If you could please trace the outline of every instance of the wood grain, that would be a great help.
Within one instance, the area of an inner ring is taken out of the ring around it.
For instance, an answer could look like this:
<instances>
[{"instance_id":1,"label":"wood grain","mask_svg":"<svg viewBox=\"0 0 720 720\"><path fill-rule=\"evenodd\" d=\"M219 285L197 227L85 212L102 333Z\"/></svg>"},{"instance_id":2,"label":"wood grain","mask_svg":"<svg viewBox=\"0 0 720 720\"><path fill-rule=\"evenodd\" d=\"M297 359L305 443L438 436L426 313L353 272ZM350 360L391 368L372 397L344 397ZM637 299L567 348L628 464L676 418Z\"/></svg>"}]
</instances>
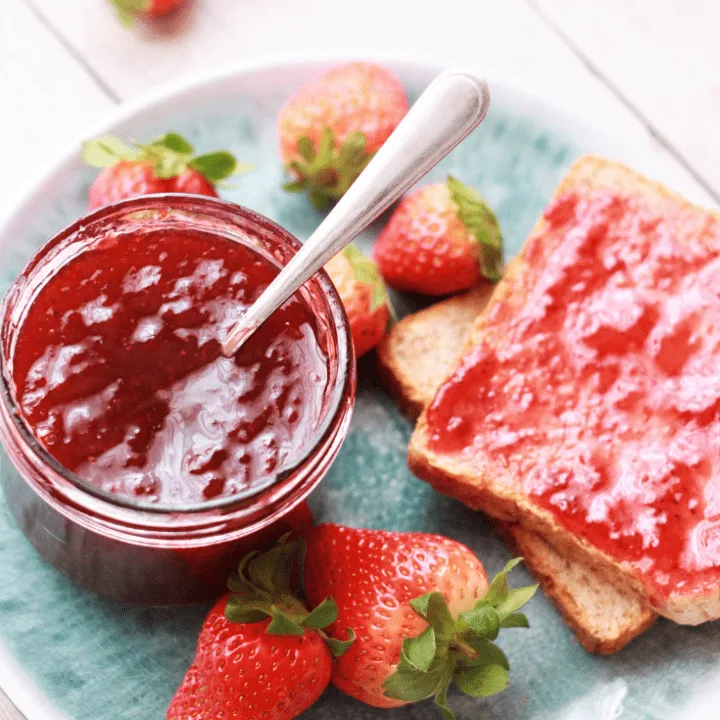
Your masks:
<instances>
[{"instance_id":1,"label":"wood grain","mask_svg":"<svg viewBox=\"0 0 720 720\"><path fill-rule=\"evenodd\" d=\"M25 720L24 716L17 710L4 693L0 689L0 720Z\"/></svg>"},{"instance_id":2,"label":"wood grain","mask_svg":"<svg viewBox=\"0 0 720 720\"><path fill-rule=\"evenodd\" d=\"M47 28L41 24L23 0L2 0L2 19L0 23L0 128L3 140L3 171L0 175L0 199L19 187L55 152L77 134L82 125L95 121L115 105Z\"/></svg>"},{"instance_id":3,"label":"wood grain","mask_svg":"<svg viewBox=\"0 0 720 720\"><path fill-rule=\"evenodd\" d=\"M708 184L720 190L720 144L716 139L720 110L720 45L717 41L717 31L720 26L720 3L715 0L697 0L691 3L681 0L660 0L650 3L645 0L607 0L601 3L581 3L576 0L531 0L552 24L574 44L578 50L619 94L631 106L653 126L661 137L674 147Z\"/></svg>"}]
</instances>

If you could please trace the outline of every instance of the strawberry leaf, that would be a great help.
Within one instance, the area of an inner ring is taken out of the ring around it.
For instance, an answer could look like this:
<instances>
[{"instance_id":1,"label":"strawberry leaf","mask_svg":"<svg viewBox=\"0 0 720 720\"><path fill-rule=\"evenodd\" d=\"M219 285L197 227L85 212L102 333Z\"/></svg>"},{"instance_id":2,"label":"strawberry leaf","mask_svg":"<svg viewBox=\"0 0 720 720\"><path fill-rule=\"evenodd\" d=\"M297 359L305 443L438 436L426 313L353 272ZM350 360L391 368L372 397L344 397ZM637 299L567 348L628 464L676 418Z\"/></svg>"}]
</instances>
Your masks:
<instances>
[{"instance_id":1,"label":"strawberry leaf","mask_svg":"<svg viewBox=\"0 0 720 720\"><path fill-rule=\"evenodd\" d=\"M447 184L451 197L457 208L457 216L471 235L480 244L481 270L484 276L493 281L497 281L500 277L503 263L503 237L499 222L495 214L480 193L451 176L447 176Z\"/></svg>"},{"instance_id":2,"label":"strawberry leaf","mask_svg":"<svg viewBox=\"0 0 720 720\"><path fill-rule=\"evenodd\" d=\"M312 186L308 194L311 203L316 210L322 210L326 208L330 200L330 198L320 189Z\"/></svg>"},{"instance_id":3,"label":"strawberry leaf","mask_svg":"<svg viewBox=\"0 0 720 720\"><path fill-rule=\"evenodd\" d=\"M456 627L456 623L451 614L447 605L447 602L443 594L438 592L432 592L410 601L411 607L432 626L439 641L448 642L455 631Z\"/></svg>"},{"instance_id":4,"label":"strawberry leaf","mask_svg":"<svg viewBox=\"0 0 720 720\"><path fill-rule=\"evenodd\" d=\"M312 142L307 136L302 136L298 139L297 146L297 150L300 157L309 162L313 161L316 155Z\"/></svg>"},{"instance_id":5,"label":"strawberry leaf","mask_svg":"<svg viewBox=\"0 0 720 720\"><path fill-rule=\"evenodd\" d=\"M354 642L356 637L354 631L348 627L346 631L348 639L343 641L329 636L321 630L318 631L328 646L334 658L340 657L347 652Z\"/></svg>"},{"instance_id":6,"label":"strawberry leaf","mask_svg":"<svg viewBox=\"0 0 720 720\"><path fill-rule=\"evenodd\" d=\"M447 692L450 684L450 680L447 680L440 688L435 697L435 704L444 720L455 720L455 716L451 709L449 708L447 700Z\"/></svg>"},{"instance_id":7,"label":"strawberry leaf","mask_svg":"<svg viewBox=\"0 0 720 720\"><path fill-rule=\"evenodd\" d=\"M270 600L270 594L261 590L254 585L246 578L240 575L234 574L228 579L228 586L231 591L239 596L244 600Z\"/></svg>"},{"instance_id":8,"label":"strawberry leaf","mask_svg":"<svg viewBox=\"0 0 720 720\"><path fill-rule=\"evenodd\" d=\"M166 179L176 177L189 168L198 171L212 183L216 185L235 173L242 172L252 169L251 165L238 163L234 155L224 150L208 153L193 157L194 146L184 137L177 132L169 132L145 144L135 142L135 147L130 147L115 137L106 136L83 143L82 156L86 163L95 167L109 167L122 160L147 162L152 164L156 177Z\"/></svg>"},{"instance_id":9,"label":"strawberry leaf","mask_svg":"<svg viewBox=\"0 0 720 720\"><path fill-rule=\"evenodd\" d=\"M304 627L312 629L323 629L337 620L338 614L338 608L335 602L332 598L328 597L319 605L309 613L305 619L301 623Z\"/></svg>"},{"instance_id":10,"label":"strawberry leaf","mask_svg":"<svg viewBox=\"0 0 720 720\"><path fill-rule=\"evenodd\" d=\"M320 171L324 170L332 166L333 154L335 146L335 135L329 127L325 127L321 134L314 161L319 167Z\"/></svg>"},{"instance_id":11,"label":"strawberry leaf","mask_svg":"<svg viewBox=\"0 0 720 720\"><path fill-rule=\"evenodd\" d=\"M334 657L344 654L354 641L355 635L351 629L347 629L347 641L329 637L322 629L336 621L339 609L333 599L328 597L309 613L303 601L305 597L303 578L307 543L301 538L292 539L292 532L282 536L274 547L264 552L251 551L240 561L237 572L229 576L228 585L232 593L226 602L225 617L232 622L251 623L272 617L265 633L272 635L304 636L306 629L310 632L317 632L325 641Z\"/></svg>"},{"instance_id":12,"label":"strawberry leaf","mask_svg":"<svg viewBox=\"0 0 720 720\"><path fill-rule=\"evenodd\" d=\"M474 633L490 640L495 640L499 632L501 620L497 610L491 606L485 605L460 614L460 618L465 625Z\"/></svg>"},{"instance_id":13,"label":"strawberry leaf","mask_svg":"<svg viewBox=\"0 0 720 720\"><path fill-rule=\"evenodd\" d=\"M277 598L292 593L292 585L293 573L296 568L300 546L305 541L297 540L292 542L279 544L266 552L255 556L248 564L247 571L250 579L255 586Z\"/></svg>"},{"instance_id":14,"label":"strawberry leaf","mask_svg":"<svg viewBox=\"0 0 720 720\"><path fill-rule=\"evenodd\" d=\"M454 680L460 690L464 693L473 697L487 697L499 693L507 687L509 680L508 671L500 665L486 665L488 666L473 667L461 670L455 674Z\"/></svg>"},{"instance_id":15,"label":"strawberry leaf","mask_svg":"<svg viewBox=\"0 0 720 720\"><path fill-rule=\"evenodd\" d=\"M476 653L475 657L471 658L464 657L460 659L461 667L474 667L488 665L500 665L509 671L509 662L504 652L493 642L485 638L477 636L468 636L465 641Z\"/></svg>"},{"instance_id":16,"label":"strawberry leaf","mask_svg":"<svg viewBox=\"0 0 720 720\"><path fill-rule=\"evenodd\" d=\"M491 584L487 594L471 610L461 613L456 620L451 613L444 595L439 592L431 592L411 600L409 604L419 616L428 622L429 626L416 638L403 638L400 658L394 673L382 685L388 697L409 702L414 702L434 695L436 705L444 720L455 720L446 697L449 685L454 680L460 690L472 696L481 697L492 695L507 687L509 664L506 655L493 641L497 636L504 616L508 621L508 626L519 627L528 625L524 617L515 612L502 616L498 609L499 604L509 609L528 600L531 595L530 590L523 588L522 592L510 591L507 584L507 573L521 560L517 559L510 562Z\"/></svg>"},{"instance_id":17,"label":"strawberry leaf","mask_svg":"<svg viewBox=\"0 0 720 720\"><path fill-rule=\"evenodd\" d=\"M415 702L433 696L439 688L444 677L443 671L439 669L426 672L410 667L398 668L383 684L384 693L387 697L408 702Z\"/></svg>"},{"instance_id":18,"label":"strawberry leaf","mask_svg":"<svg viewBox=\"0 0 720 720\"><path fill-rule=\"evenodd\" d=\"M533 585L509 591L508 596L495 608L502 619L514 613L526 604L535 594L539 585Z\"/></svg>"},{"instance_id":19,"label":"strawberry leaf","mask_svg":"<svg viewBox=\"0 0 720 720\"><path fill-rule=\"evenodd\" d=\"M354 276L357 282L368 284L372 287L370 311L373 311L385 303L390 307L390 302L386 287L384 282L375 263L361 252L357 246L352 243L344 248L342 252L353 268Z\"/></svg>"},{"instance_id":20,"label":"strawberry leaf","mask_svg":"<svg viewBox=\"0 0 720 720\"><path fill-rule=\"evenodd\" d=\"M284 190L290 193L299 193L304 191L308 188L308 184L307 180L297 180L295 181L289 181L283 184L282 187Z\"/></svg>"},{"instance_id":21,"label":"strawberry leaf","mask_svg":"<svg viewBox=\"0 0 720 720\"><path fill-rule=\"evenodd\" d=\"M501 622L500 628L529 628L529 623L527 617L521 613L514 613L505 617Z\"/></svg>"},{"instance_id":22,"label":"strawberry leaf","mask_svg":"<svg viewBox=\"0 0 720 720\"><path fill-rule=\"evenodd\" d=\"M122 25L126 27L132 27L134 20L134 13L140 12L144 12L150 9L151 0L109 0L115 9L118 18Z\"/></svg>"},{"instance_id":23,"label":"strawberry leaf","mask_svg":"<svg viewBox=\"0 0 720 720\"><path fill-rule=\"evenodd\" d=\"M261 599L256 601L249 601L238 596L233 595L228 598L225 609L225 617L232 622L243 623L251 623L258 622L271 615L271 607L270 603Z\"/></svg>"},{"instance_id":24,"label":"strawberry leaf","mask_svg":"<svg viewBox=\"0 0 720 720\"><path fill-rule=\"evenodd\" d=\"M476 606L488 604L496 607L508 597L509 593L509 589L507 580L507 576L510 571L522 561L522 558L515 558L507 563L504 569L499 573L495 577L490 585L486 595L480 600Z\"/></svg>"},{"instance_id":25,"label":"strawberry leaf","mask_svg":"<svg viewBox=\"0 0 720 720\"><path fill-rule=\"evenodd\" d=\"M338 148L334 132L328 127L324 127L315 147L309 137L303 136L297 140L297 156L287 163L286 169L292 180L283 186L288 192L297 192L306 191L313 206L320 210L324 209L330 201L337 200L342 197L371 159L374 154L367 151L367 140L363 133L356 131L349 133Z\"/></svg>"},{"instance_id":26,"label":"strawberry leaf","mask_svg":"<svg viewBox=\"0 0 720 720\"><path fill-rule=\"evenodd\" d=\"M348 134L340 149L338 157L340 168L347 167L355 169L359 167L364 168L370 158L366 152L366 147L367 143L365 135L357 130Z\"/></svg>"},{"instance_id":27,"label":"strawberry leaf","mask_svg":"<svg viewBox=\"0 0 720 720\"><path fill-rule=\"evenodd\" d=\"M205 176L209 180L214 183L220 182L236 173L238 169L238 163L235 157L232 153L225 151L219 151L198 156L189 161L188 166L196 170Z\"/></svg>"},{"instance_id":28,"label":"strawberry leaf","mask_svg":"<svg viewBox=\"0 0 720 720\"><path fill-rule=\"evenodd\" d=\"M276 606L272 606L271 611L272 620L266 629L266 633L270 635L287 636L304 636L305 632L299 625L284 612Z\"/></svg>"},{"instance_id":29,"label":"strawberry leaf","mask_svg":"<svg viewBox=\"0 0 720 720\"><path fill-rule=\"evenodd\" d=\"M87 141L82 144L82 158L85 163L93 167L102 168L107 168L121 161L133 161L139 159L140 153L135 149L130 147L118 139L112 136L103 136L96 139Z\"/></svg>"},{"instance_id":30,"label":"strawberry leaf","mask_svg":"<svg viewBox=\"0 0 720 720\"><path fill-rule=\"evenodd\" d=\"M412 667L423 672L427 672L435 659L436 647L435 631L431 625L422 634L415 638L405 638L403 641L402 651L405 658Z\"/></svg>"},{"instance_id":31,"label":"strawberry leaf","mask_svg":"<svg viewBox=\"0 0 720 720\"><path fill-rule=\"evenodd\" d=\"M164 135L157 138L150 143L151 146L161 147L178 154L191 155L194 151L192 144L180 134L173 132L169 132Z\"/></svg>"}]
</instances>

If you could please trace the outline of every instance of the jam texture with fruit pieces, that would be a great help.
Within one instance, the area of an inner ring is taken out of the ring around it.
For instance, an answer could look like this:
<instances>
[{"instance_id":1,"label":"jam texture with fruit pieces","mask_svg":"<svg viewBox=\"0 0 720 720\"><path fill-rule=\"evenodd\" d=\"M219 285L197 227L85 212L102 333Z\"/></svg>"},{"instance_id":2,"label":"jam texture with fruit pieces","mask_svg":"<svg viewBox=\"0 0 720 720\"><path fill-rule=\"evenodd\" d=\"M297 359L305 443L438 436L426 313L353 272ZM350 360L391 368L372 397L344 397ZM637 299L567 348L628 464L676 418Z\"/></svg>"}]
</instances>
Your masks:
<instances>
[{"instance_id":1,"label":"jam texture with fruit pieces","mask_svg":"<svg viewBox=\"0 0 720 720\"><path fill-rule=\"evenodd\" d=\"M510 292L493 306L483 325L482 338L441 388L427 414L431 449L465 457L469 462L497 468L499 477L509 477L538 505L552 512L559 523L617 560L627 561L658 598L717 585L720 571L720 223L701 209L646 201L618 194L599 192L560 196L545 212L543 230L528 241L521 270L510 281Z\"/></svg>"},{"instance_id":2,"label":"jam texture with fruit pieces","mask_svg":"<svg viewBox=\"0 0 720 720\"><path fill-rule=\"evenodd\" d=\"M196 503L239 494L301 458L317 427L328 386L327 339L308 304L297 294L275 313L231 360L221 355L221 342L230 327L276 276L278 268L250 247L219 236L194 231L162 230L105 237L54 271L33 299L20 328L12 360L12 376L19 408L36 437L60 463L100 489L134 499L175 504Z\"/></svg>"}]
</instances>

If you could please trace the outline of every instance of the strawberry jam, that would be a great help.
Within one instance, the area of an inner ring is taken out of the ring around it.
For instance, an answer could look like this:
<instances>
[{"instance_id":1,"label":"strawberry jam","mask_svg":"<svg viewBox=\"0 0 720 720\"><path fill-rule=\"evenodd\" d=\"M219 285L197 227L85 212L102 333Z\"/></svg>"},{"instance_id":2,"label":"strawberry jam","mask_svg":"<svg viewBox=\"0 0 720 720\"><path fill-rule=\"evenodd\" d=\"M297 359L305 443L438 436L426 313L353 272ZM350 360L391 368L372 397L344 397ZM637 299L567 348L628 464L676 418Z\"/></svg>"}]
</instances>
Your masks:
<instances>
[{"instance_id":1,"label":"strawberry jam","mask_svg":"<svg viewBox=\"0 0 720 720\"><path fill-rule=\"evenodd\" d=\"M39 442L62 464L90 484L109 493L148 502L175 505L199 503L250 492L306 454L318 424L328 384L327 340L308 304L297 294L275 313L231 360L221 356L221 341L228 330L278 273L277 266L247 245L218 235L186 230L159 230L104 237L54 269L37 291L22 320L12 354L12 374L19 410Z\"/></svg>"},{"instance_id":2,"label":"strawberry jam","mask_svg":"<svg viewBox=\"0 0 720 720\"><path fill-rule=\"evenodd\" d=\"M653 203L606 192L562 196L545 211L544 228L528 242L522 271L509 281L509 294L493 306L485 322L481 342L466 354L457 369L441 388L427 414L431 449L462 456L466 462L495 466L539 506L551 512L561 525L621 562L625 560L657 599L716 585L720 579L720 223L705 212L667 199Z\"/></svg>"}]
</instances>

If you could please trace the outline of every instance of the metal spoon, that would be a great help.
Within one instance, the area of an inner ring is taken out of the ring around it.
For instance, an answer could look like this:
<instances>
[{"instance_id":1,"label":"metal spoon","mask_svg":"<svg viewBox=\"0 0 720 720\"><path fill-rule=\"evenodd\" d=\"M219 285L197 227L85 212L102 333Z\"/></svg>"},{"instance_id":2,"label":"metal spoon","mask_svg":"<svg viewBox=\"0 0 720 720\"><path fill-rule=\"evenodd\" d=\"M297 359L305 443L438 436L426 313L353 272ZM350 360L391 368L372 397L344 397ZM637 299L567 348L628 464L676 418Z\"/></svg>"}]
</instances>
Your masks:
<instances>
[{"instance_id":1,"label":"metal spoon","mask_svg":"<svg viewBox=\"0 0 720 720\"><path fill-rule=\"evenodd\" d=\"M480 76L464 70L449 70L437 77L428 87L357 179L303 246L232 329L223 345L223 354L231 357L267 318L276 310L316 272L453 149L485 118L490 102L489 87Z\"/></svg>"}]
</instances>

